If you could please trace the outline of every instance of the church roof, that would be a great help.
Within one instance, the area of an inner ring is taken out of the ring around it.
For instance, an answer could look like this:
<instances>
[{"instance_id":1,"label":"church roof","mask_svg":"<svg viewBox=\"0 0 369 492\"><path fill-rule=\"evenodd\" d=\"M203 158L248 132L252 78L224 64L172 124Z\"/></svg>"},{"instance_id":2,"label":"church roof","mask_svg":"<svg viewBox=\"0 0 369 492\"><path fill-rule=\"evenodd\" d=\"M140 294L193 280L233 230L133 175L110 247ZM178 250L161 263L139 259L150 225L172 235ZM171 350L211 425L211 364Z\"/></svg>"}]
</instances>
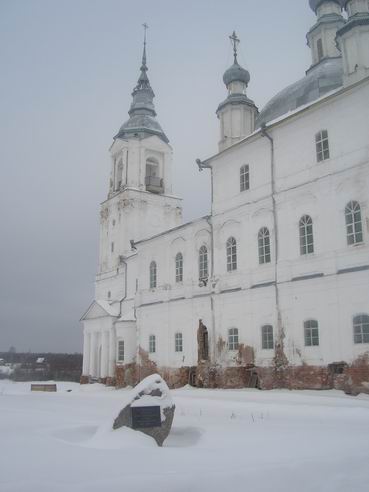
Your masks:
<instances>
[{"instance_id":1,"label":"church roof","mask_svg":"<svg viewBox=\"0 0 369 492\"><path fill-rule=\"evenodd\" d=\"M145 138L149 136L156 135L168 144L169 141L157 120L155 108L153 101L155 96L150 84L147 74L148 68L146 62L146 38L144 44L142 60L142 64L140 70L140 75L137 84L132 93L133 100L129 112L130 117L120 128L114 139L118 138L123 139L133 137Z\"/></svg>"},{"instance_id":2,"label":"church roof","mask_svg":"<svg viewBox=\"0 0 369 492\"><path fill-rule=\"evenodd\" d=\"M287 113L316 100L325 94L343 85L343 74L342 57L325 59L307 71L306 76L293 84L284 89L271 99L264 107L257 118L256 125L257 128Z\"/></svg>"}]
</instances>

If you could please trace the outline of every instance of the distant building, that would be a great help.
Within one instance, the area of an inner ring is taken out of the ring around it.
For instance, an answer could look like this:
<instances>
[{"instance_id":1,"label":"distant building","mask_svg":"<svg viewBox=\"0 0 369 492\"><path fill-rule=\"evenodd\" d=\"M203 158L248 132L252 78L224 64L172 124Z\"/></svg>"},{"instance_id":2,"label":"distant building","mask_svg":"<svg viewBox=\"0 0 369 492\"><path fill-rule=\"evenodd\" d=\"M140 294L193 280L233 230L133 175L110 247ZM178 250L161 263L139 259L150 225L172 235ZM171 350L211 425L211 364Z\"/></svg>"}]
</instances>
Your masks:
<instances>
[{"instance_id":1,"label":"distant building","mask_svg":"<svg viewBox=\"0 0 369 492\"><path fill-rule=\"evenodd\" d=\"M234 47L234 64L223 74L228 96L217 109L220 126L219 153L198 163L199 169L209 173L212 185L211 214L186 224L181 223L181 200L172 193L172 151L166 135L157 121L153 102L154 94L148 79L145 42L140 77L134 90L128 121L122 125L111 146L111 174L108 196L101 206L100 254L95 299L82 318L84 329L83 383L94 377L109 384L130 385L152 372L160 372L173 387L189 383L201 386L238 387L244 386L313 388L344 387L351 388L369 380L368 354L369 350L369 3L365 0L309 0L318 18L306 37L312 54L312 63L304 78L279 93L260 111L246 93L251 74L237 63L237 35L231 36Z\"/></svg>"}]
</instances>

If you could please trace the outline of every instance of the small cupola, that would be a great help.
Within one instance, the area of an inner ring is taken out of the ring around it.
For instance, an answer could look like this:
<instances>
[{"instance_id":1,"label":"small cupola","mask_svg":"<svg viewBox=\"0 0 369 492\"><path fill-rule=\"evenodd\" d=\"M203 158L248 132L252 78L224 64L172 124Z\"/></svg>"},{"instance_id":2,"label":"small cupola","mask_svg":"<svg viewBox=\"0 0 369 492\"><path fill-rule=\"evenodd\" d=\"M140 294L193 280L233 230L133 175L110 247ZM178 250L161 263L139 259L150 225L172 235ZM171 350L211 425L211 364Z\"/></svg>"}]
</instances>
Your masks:
<instances>
[{"instance_id":1,"label":"small cupola","mask_svg":"<svg viewBox=\"0 0 369 492\"><path fill-rule=\"evenodd\" d=\"M312 62L312 67L328 59L336 58L340 58L341 54L336 43L336 37L337 31L346 23L341 13L344 0L309 0L310 7L315 13L317 17L316 22L307 34L307 43L311 50Z\"/></svg>"},{"instance_id":2,"label":"small cupola","mask_svg":"<svg viewBox=\"0 0 369 492\"><path fill-rule=\"evenodd\" d=\"M369 76L369 4L368 0L345 0L344 5L348 15L348 21L337 31L337 43L342 53L343 58L344 86L347 86L357 82Z\"/></svg>"},{"instance_id":3,"label":"small cupola","mask_svg":"<svg viewBox=\"0 0 369 492\"><path fill-rule=\"evenodd\" d=\"M233 34L229 37L233 46L234 61L232 66L226 70L223 76L223 81L228 91L228 96L218 107L216 112L217 116L220 121L220 134L219 151L221 151L247 136L253 132L255 127L255 118L258 113L257 108L252 100L247 97L246 92L250 79L250 73L238 63L237 56L237 50L239 39L234 31Z\"/></svg>"}]
</instances>

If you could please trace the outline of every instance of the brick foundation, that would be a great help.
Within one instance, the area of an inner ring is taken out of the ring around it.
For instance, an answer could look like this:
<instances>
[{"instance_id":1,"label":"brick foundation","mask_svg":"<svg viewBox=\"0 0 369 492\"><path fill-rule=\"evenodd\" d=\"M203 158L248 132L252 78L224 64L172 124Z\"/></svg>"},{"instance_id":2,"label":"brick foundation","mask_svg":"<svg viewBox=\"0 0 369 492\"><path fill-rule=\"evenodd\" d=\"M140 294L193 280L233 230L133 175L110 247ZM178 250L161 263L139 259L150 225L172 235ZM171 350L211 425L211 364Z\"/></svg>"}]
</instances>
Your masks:
<instances>
[{"instance_id":1,"label":"brick foundation","mask_svg":"<svg viewBox=\"0 0 369 492\"><path fill-rule=\"evenodd\" d=\"M186 366L179 368L158 367L149 357L148 353L141 348L139 352L141 365L134 363L116 366L115 378L106 378L102 383L120 388L134 386L140 381L151 374L158 373L167 383L170 388L178 388L187 384L207 388L243 388L247 387L258 388L266 390L282 388L293 389L312 389L316 390L327 389L337 389L353 395L363 392L369 394L369 352L358 358L351 365L342 361L323 366L313 366L305 364L297 366L292 366L285 363L274 363L269 367L258 367L253 365L253 354L248 347L243 347L237 359L237 367L222 367L218 365L213 365L208 361L200 361L198 365L193 367ZM90 379L86 376L81 376L80 384L87 384Z\"/></svg>"},{"instance_id":2,"label":"brick foundation","mask_svg":"<svg viewBox=\"0 0 369 492\"><path fill-rule=\"evenodd\" d=\"M80 378L80 382L81 386L83 384L88 384L89 382L89 376L85 376L83 374Z\"/></svg>"}]
</instances>

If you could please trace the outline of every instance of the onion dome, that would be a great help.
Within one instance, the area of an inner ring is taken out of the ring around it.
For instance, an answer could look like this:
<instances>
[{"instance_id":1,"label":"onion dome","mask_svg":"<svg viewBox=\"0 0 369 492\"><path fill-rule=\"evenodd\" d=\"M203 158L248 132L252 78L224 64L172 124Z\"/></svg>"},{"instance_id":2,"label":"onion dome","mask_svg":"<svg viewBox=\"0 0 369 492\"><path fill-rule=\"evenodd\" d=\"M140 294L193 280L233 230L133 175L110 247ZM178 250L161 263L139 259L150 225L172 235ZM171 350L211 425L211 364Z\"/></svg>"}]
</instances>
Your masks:
<instances>
[{"instance_id":1,"label":"onion dome","mask_svg":"<svg viewBox=\"0 0 369 492\"><path fill-rule=\"evenodd\" d=\"M322 4L329 1L330 2L334 1L336 3L342 8L344 8L346 3L347 3L347 0L309 0L309 4L312 10L316 13L321 4Z\"/></svg>"},{"instance_id":2,"label":"onion dome","mask_svg":"<svg viewBox=\"0 0 369 492\"><path fill-rule=\"evenodd\" d=\"M238 63L236 57L234 63L230 68L226 70L223 76L223 80L225 85L227 86L231 83L236 81L244 83L247 86L250 80L250 75L248 71L240 66Z\"/></svg>"},{"instance_id":3,"label":"onion dome","mask_svg":"<svg viewBox=\"0 0 369 492\"><path fill-rule=\"evenodd\" d=\"M239 40L234 30L233 33L230 37L233 46L234 58L234 62L232 66L224 72L223 79L224 83L227 87L233 82L239 82L243 83L247 86L250 80L250 75L248 71L239 65L237 58L237 46L240 41Z\"/></svg>"}]
</instances>

